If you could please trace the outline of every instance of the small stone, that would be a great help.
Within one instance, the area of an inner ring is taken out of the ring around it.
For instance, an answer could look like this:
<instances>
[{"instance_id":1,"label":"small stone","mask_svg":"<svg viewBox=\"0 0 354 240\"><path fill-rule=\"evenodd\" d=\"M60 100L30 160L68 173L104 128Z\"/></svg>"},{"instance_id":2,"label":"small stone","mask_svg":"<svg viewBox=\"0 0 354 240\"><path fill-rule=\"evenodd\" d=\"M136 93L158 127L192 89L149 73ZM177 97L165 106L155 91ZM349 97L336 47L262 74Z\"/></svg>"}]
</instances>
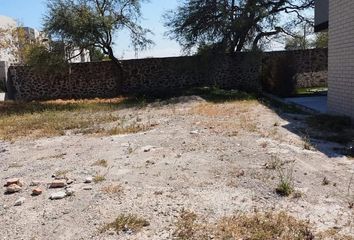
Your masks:
<instances>
[{"instance_id":1,"label":"small stone","mask_svg":"<svg viewBox=\"0 0 354 240\"><path fill-rule=\"evenodd\" d=\"M189 133L193 135L199 134L199 131L198 130L194 130Z\"/></svg>"},{"instance_id":2,"label":"small stone","mask_svg":"<svg viewBox=\"0 0 354 240\"><path fill-rule=\"evenodd\" d=\"M6 194L10 194L21 191L22 189L19 185L15 184L13 184L7 187L5 192Z\"/></svg>"},{"instance_id":3,"label":"small stone","mask_svg":"<svg viewBox=\"0 0 354 240\"><path fill-rule=\"evenodd\" d=\"M92 186L86 186L82 188L84 189L82 190L92 190Z\"/></svg>"},{"instance_id":4,"label":"small stone","mask_svg":"<svg viewBox=\"0 0 354 240\"><path fill-rule=\"evenodd\" d=\"M12 179L8 179L5 185L4 184L5 187L15 184L21 187L22 185L22 184L18 178L10 178Z\"/></svg>"},{"instance_id":5,"label":"small stone","mask_svg":"<svg viewBox=\"0 0 354 240\"><path fill-rule=\"evenodd\" d=\"M142 148L143 152L149 152L155 148L156 147L152 146L148 145L149 146L145 146Z\"/></svg>"},{"instance_id":6,"label":"small stone","mask_svg":"<svg viewBox=\"0 0 354 240\"><path fill-rule=\"evenodd\" d=\"M92 183L93 179L92 177L87 177L84 182L85 183Z\"/></svg>"},{"instance_id":7,"label":"small stone","mask_svg":"<svg viewBox=\"0 0 354 240\"><path fill-rule=\"evenodd\" d=\"M61 191L60 192L52 193L50 197L51 200L57 200L65 198L67 196L66 193L67 192Z\"/></svg>"},{"instance_id":8,"label":"small stone","mask_svg":"<svg viewBox=\"0 0 354 240\"><path fill-rule=\"evenodd\" d=\"M32 195L35 196L41 195L43 191L42 190L41 188L36 188L32 190Z\"/></svg>"},{"instance_id":9,"label":"small stone","mask_svg":"<svg viewBox=\"0 0 354 240\"><path fill-rule=\"evenodd\" d=\"M73 188L67 188L66 190L66 194L67 196L71 196L74 195L75 191Z\"/></svg>"},{"instance_id":10,"label":"small stone","mask_svg":"<svg viewBox=\"0 0 354 240\"><path fill-rule=\"evenodd\" d=\"M14 206L20 206L24 203L26 199L23 197L22 197L17 200L15 202Z\"/></svg>"},{"instance_id":11,"label":"small stone","mask_svg":"<svg viewBox=\"0 0 354 240\"><path fill-rule=\"evenodd\" d=\"M55 181L51 182L49 187L52 188L62 188L66 186L66 181L64 180L53 180Z\"/></svg>"},{"instance_id":12,"label":"small stone","mask_svg":"<svg viewBox=\"0 0 354 240\"><path fill-rule=\"evenodd\" d=\"M73 183L75 181L71 179L70 179L68 180L67 181L68 186L69 185Z\"/></svg>"}]
</instances>

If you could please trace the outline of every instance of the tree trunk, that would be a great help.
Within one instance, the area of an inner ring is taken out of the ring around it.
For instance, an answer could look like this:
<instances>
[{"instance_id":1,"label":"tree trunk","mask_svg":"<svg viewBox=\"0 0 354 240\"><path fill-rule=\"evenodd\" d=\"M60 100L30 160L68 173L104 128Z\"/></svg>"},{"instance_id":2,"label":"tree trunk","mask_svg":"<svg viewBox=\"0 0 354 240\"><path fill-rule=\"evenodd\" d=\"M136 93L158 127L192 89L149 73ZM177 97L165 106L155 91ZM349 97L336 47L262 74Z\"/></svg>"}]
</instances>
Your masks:
<instances>
[{"instance_id":1,"label":"tree trunk","mask_svg":"<svg viewBox=\"0 0 354 240\"><path fill-rule=\"evenodd\" d=\"M107 49L108 55L114 65L114 72L116 77L117 89L117 94L121 94L122 92L122 86L124 82L125 78L124 70L121 62L114 56L113 49L109 46Z\"/></svg>"}]
</instances>

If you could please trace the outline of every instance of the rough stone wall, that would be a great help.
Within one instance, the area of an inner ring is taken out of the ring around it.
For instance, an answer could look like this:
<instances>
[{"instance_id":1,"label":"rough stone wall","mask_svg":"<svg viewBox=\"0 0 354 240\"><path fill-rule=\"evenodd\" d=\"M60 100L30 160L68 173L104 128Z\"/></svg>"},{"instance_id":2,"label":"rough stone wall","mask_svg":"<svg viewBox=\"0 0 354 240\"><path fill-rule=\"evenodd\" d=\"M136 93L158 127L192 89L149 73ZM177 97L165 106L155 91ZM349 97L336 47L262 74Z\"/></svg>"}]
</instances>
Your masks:
<instances>
[{"instance_id":1,"label":"rough stone wall","mask_svg":"<svg viewBox=\"0 0 354 240\"><path fill-rule=\"evenodd\" d=\"M83 63L71 64L70 71L62 74L38 74L29 67L17 66L10 67L8 80L11 86L13 99L18 100L70 99L77 98L113 97L122 94L148 94L158 92L166 92L189 87L216 86L223 88L229 88L253 91L261 91L261 81L262 57L273 59L282 54L290 54L285 52L274 52L263 55L252 53L240 53L233 55L204 56L142 59L122 61L124 71L124 79L117 73L112 62ZM325 79L320 71L325 71L323 51L311 51L311 53L293 53L299 64L299 78L306 85L313 85L314 79L322 82L313 76L314 72Z\"/></svg>"},{"instance_id":2,"label":"rough stone wall","mask_svg":"<svg viewBox=\"0 0 354 240\"><path fill-rule=\"evenodd\" d=\"M5 86L7 78L8 63L4 61L0 61L0 93L3 90L5 90Z\"/></svg>"},{"instance_id":3,"label":"rough stone wall","mask_svg":"<svg viewBox=\"0 0 354 240\"><path fill-rule=\"evenodd\" d=\"M313 49L309 50L282 51L273 52L269 52L265 54L263 64L277 64L277 59L284 57L289 59L296 73L294 77L296 84L296 88L322 87L327 87L328 71L328 49Z\"/></svg>"},{"instance_id":4,"label":"rough stone wall","mask_svg":"<svg viewBox=\"0 0 354 240\"><path fill-rule=\"evenodd\" d=\"M329 11L330 11L329 18L329 82L328 105L328 109L330 113L341 115L346 115L352 117L354 120L354 29L353 25L354 21L354 0L330 0Z\"/></svg>"},{"instance_id":5,"label":"rough stone wall","mask_svg":"<svg viewBox=\"0 0 354 240\"><path fill-rule=\"evenodd\" d=\"M110 62L101 62L99 63L85 63L71 64L70 70L70 74L66 73L60 74L38 74L29 67L19 66L13 66L9 68L9 78L10 84L7 85L13 85L13 94L15 100L22 100L26 101L33 100L60 99L106 97L111 97L116 96L118 85L114 76L114 71Z\"/></svg>"},{"instance_id":6,"label":"rough stone wall","mask_svg":"<svg viewBox=\"0 0 354 240\"><path fill-rule=\"evenodd\" d=\"M178 89L201 86L217 86L227 88L239 88L247 90L260 91L259 71L260 67L260 61L248 60L249 64L245 64L246 54L233 55L235 56L191 57L159 58L121 61L125 72L123 80L114 72L114 65L110 62L87 63L71 64L70 73L60 74L36 74L30 67L16 66L10 67L9 72L9 76L11 83L14 87L14 100L33 100L82 98L111 97L123 94L148 94L160 92L174 91Z\"/></svg>"}]
</instances>

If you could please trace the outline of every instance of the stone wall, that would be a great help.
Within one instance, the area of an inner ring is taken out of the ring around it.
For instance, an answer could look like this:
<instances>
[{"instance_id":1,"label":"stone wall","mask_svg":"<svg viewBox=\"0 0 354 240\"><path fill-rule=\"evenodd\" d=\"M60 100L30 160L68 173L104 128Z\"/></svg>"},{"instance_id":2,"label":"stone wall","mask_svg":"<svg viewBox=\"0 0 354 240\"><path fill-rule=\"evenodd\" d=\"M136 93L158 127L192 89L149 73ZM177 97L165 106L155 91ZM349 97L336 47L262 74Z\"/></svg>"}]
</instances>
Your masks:
<instances>
[{"instance_id":1,"label":"stone wall","mask_svg":"<svg viewBox=\"0 0 354 240\"><path fill-rule=\"evenodd\" d=\"M301 88L320 87L327 87L327 81L328 51L327 49L313 49L309 50L283 51L265 53L263 56L262 65L262 76L261 78L263 91L282 97L289 97L297 95L297 89Z\"/></svg>"},{"instance_id":2,"label":"stone wall","mask_svg":"<svg viewBox=\"0 0 354 240\"><path fill-rule=\"evenodd\" d=\"M263 55L254 53L240 53L233 55L205 56L182 57L129 60L121 61L125 72L123 78L115 69L111 62L81 63L71 64L69 71L59 74L38 74L29 67L19 66L13 66L9 68L8 84L12 92L8 94L12 99L25 101L34 100L83 98L111 97L123 94L152 94L160 92L167 92L190 87L215 86L222 88L239 89L253 91L261 91L262 85L260 80L261 76L262 63L273 63L269 60L285 54L296 56L298 67L298 78L302 86L311 86L325 83L325 50L310 50L291 53L287 52L274 52Z\"/></svg>"},{"instance_id":3,"label":"stone wall","mask_svg":"<svg viewBox=\"0 0 354 240\"><path fill-rule=\"evenodd\" d=\"M4 61L0 61L0 91L1 93L4 89L5 91L5 86L7 79L8 63Z\"/></svg>"},{"instance_id":4,"label":"stone wall","mask_svg":"<svg viewBox=\"0 0 354 240\"><path fill-rule=\"evenodd\" d=\"M294 80L296 84L296 88L327 87L328 71L328 49L312 49L310 50L281 51L271 52L265 53L263 60L263 64L278 64L282 59L286 58L289 63L294 70L295 71Z\"/></svg>"},{"instance_id":5,"label":"stone wall","mask_svg":"<svg viewBox=\"0 0 354 240\"><path fill-rule=\"evenodd\" d=\"M123 94L143 94L147 95L162 92L174 91L179 89L202 86L217 86L223 88L235 88L253 91L260 91L261 87L259 79L259 71L261 67L261 61L252 54L237 54L239 55L217 56L204 56L143 59L122 61L124 72L124 79L115 70L113 63L109 62L83 63L71 64L68 72L60 74L39 74L33 71L30 67L18 66L13 66L9 68L9 82L14 88L13 94L15 100L23 100L27 101L34 100L59 99L107 97L111 97Z\"/></svg>"}]
</instances>

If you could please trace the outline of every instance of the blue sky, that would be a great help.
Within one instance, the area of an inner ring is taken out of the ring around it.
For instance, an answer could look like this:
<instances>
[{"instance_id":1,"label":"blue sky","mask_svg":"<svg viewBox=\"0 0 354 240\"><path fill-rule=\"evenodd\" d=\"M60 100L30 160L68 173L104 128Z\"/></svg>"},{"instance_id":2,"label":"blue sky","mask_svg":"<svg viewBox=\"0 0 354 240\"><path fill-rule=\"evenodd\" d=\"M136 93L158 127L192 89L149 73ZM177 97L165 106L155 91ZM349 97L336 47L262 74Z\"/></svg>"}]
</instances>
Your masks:
<instances>
[{"instance_id":1,"label":"blue sky","mask_svg":"<svg viewBox=\"0 0 354 240\"><path fill-rule=\"evenodd\" d=\"M150 0L150 2L144 3L143 2L142 9L144 19L140 22L143 26L149 28L155 34L151 37L155 44L151 49L139 53L138 57L151 57L176 56L181 55L181 51L179 45L174 41L163 35L167 29L163 25L162 15L168 10L174 9L177 5L177 0ZM22 23L23 25L36 28L40 30L43 16L46 11L46 0L0 0L0 15L9 16ZM129 45L128 34L123 33L116 38L115 53L119 58L135 58L135 54L133 50Z\"/></svg>"}]
</instances>

